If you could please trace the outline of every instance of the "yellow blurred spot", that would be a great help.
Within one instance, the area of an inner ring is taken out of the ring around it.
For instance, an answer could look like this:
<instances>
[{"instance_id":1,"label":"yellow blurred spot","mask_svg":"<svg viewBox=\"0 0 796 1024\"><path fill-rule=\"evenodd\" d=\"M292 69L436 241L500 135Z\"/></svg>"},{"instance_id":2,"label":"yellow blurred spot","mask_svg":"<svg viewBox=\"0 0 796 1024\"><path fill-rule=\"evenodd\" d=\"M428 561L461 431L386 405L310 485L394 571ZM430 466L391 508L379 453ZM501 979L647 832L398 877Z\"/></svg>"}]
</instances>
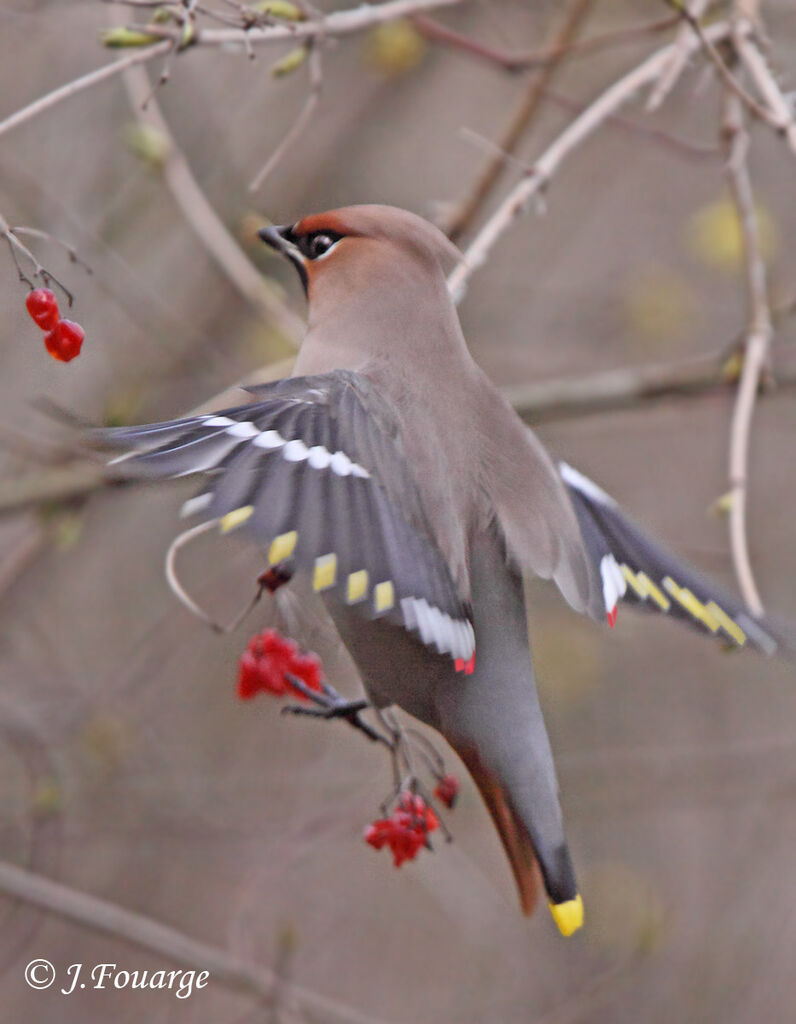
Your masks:
<instances>
[{"instance_id":1,"label":"yellow blurred spot","mask_svg":"<svg viewBox=\"0 0 796 1024\"><path fill-rule=\"evenodd\" d=\"M636 951L649 952L659 943L665 924L664 910L659 897L650 880L623 863L607 862L586 870L583 885L589 900L589 925L587 930L589 942L612 953Z\"/></svg>"},{"instance_id":2,"label":"yellow blurred spot","mask_svg":"<svg viewBox=\"0 0 796 1024\"><path fill-rule=\"evenodd\" d=\"M724 518L729 515L735 500L734 491L729 491L717 498L709 507L708 512L711 516L718 518Z\"/></svg>"},{"instance_id":3,"label":"yellow blurred spot","mask_svg":"<svg viewBox=\"0 0 796 1024\"><path fill-rule=\"evenodd\" d=\"M625 307L630 328L634 333L652 340L670 340L684 334L693 321L697 308L697 300L686 279L675 271L663 266L650 266L645 269L629 284L625 296Z\"/></svg>"},{"instance_id":4,"label":"yellow blurred spot","mask_svg":"<svg viewBox=\"0 0 796 1024\"><path fill-rule=\"evenodd\" d=\"M706 265L727 271L736 271L742 263L744 250L742 232L735 205L730 198L722 198L704 206L691 217L687 227L687 236L690 249ZM761 249L764 259L769 262L776 254L778 243L776 226L766 207L758 202L755 208L757 218Z\"/></svg>"},{"instance_id":5,"label":"yellow blurred spot","mask_svg":"<svg viewBox=\"0 0 796 1024\"><path fill-rule=\"evenodd\" d=\"M374 28L366 37L366 56L369 63L377 70L387 76L396 76L411 71L421 62L428 48L426 40L407 19L398 19Z\"/></svg>"},{"instance_id":6,"label":"yellow blurred spot","mask_svg":"<svg viewBox=\"0 0 796 1024\"><path fill-rule=\"evenodd\" d=\"M227 533L245 523L251 516L254 510L254 505L247 505L234 510L228 513L222 517L219 524L220 533Z\"/></svg>"},{"instance_id":7,"label":"yellow blurred spot","mask_svg":"<svg viewBox=\"0 0 796 1024\"><path fill-rule=\"evenodd\" d=\"M82 732L81 739L84 749L102 770L109 772L118 770L130 748L130 739L126 724L122 719L107 713L98 713L87 722Z\"/></svg>"},{"instance_id":8,"label":"yellow blurred spot","mask_svg":"<svg viewBox=\"0 0 796 1024\"><path fill-rule=\"evenodd\" d=\"M55 780L50 778L43 780L36 785L32 797L32 809L36 815L44 817L51 815L61 809L63 795L61 789Z\"/></svg>"},{"instance_id":9,"label":"yellow blurred spot","mask_svg":"<svg viewBox=\"0 0 796 1024\"><path fill-rule=\"evenodd\" d=\"M550 904L550 910L554 920L561 934L566 937L570 936L582 926L584 917L583 902L579 893L575 898L560 904Z\"/></svg>"}]
</instances>

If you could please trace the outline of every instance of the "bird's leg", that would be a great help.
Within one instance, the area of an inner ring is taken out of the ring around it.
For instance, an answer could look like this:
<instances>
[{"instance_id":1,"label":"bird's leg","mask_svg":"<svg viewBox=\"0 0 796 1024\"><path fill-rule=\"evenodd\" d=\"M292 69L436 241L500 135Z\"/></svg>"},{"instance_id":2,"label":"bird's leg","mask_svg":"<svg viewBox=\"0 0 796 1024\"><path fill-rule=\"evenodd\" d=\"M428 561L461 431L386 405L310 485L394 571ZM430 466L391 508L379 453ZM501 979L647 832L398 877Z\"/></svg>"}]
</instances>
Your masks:
<instances>
[{"instance_id":1,"label":"bird's leg","mask_svg":"<svg viewBox=\"0 0 796 1024\"><path fill-rule=\"evenodd\" d=\"M282 708L282 714L300 715L330 720L336 718L342 719L365 734L371 741L384 743L392 749L392 745L388 739L361 718L361 712L371 706L367 700L361 699L352 701L348 700L338 693L326 681L322 682L322 692L312 690L299 678L286 672L286 677L291 686L314 703L317 707L308 707L301 705L288 705Z\"/></svg>"}]
</instances>

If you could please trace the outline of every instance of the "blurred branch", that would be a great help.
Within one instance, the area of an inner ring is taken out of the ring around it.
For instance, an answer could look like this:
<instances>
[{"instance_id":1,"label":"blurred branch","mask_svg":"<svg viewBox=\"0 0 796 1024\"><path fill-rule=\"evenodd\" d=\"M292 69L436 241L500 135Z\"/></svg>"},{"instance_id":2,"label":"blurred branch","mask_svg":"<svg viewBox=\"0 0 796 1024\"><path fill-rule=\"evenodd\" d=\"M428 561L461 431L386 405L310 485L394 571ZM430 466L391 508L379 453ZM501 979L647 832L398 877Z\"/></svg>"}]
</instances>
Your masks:
<instances>
[{"instance_id":1,"label":"blurred branch","mask_svg":"<svg viewBox=\"0 0 796 1024\"><path fill-rule=\"evenodd\" d=\"M653 112L659 108L673 89L680 77L693 51L689 46L692 30L688 22L682 21L677 32L671 54L661 69L658 75L648 98L645 109L649 113ZM691 0L687 8L693 19L699 19L707 8L709 0Z\"/></svg>"},{"instance_id":2,"label":"blurred branch","mask_svg":"<svg viewBox=\"0 0 796 1024\"><path fill-rule=\"evenodd\" d=\"M553 379L509 389L504 392L522 418L533 423L565 419L606 412L643 408L653 401L675 397L687 399L728 390L734 384L724 373L728 352L724 349L711 355L669 364L659 364ZM83 497L104 487L136 485L137 481L123 481L111 477L103 466L92 462L79 461L56 468L45 468L21 477L0 481L0 516L16 513L33 506ZM207 413L239 401L236 386L211 399L188 415ZM252 384L289 373L291 360L268 367L247 379L246 383ZM796 366L778 369L776 381L777 389L766 393L773 394L796 387ZM796 311L796 302L783 309L783 316L793 315Z\"/></svg>"},{"instance_id":3,"label":"blurred branch","mask_svg":"<svg viewBox=\"0 0 796 1024\"><path fill-rule=\"evenodd\" d=\"M33 118L79 92L98 84L136 65L148 62L161 55L167 55L177 48L182 51L194 46L205 45L222 46L237 42L246 50L254 44L263 44L355 33L375 25L411 15L419 11L458 4L462 0L389 0L379 5L362 4L353 10L336 11L320 19L248 29L196 29L191 33L187 42L181 31L165 28L161 25L136 26L136 30L160 41L135 51L111 64L95 70L48 93L0 121L0 135Z\"/></svg>"},{"instance_id":4,"label":"blurred branch","mask_svg":"<svg viewBox=\"0 0 796 1024\"><path fill-rule=\"evenodd\" d=\"M530 423L547 422L607 412L646 407L649 403L667 398L696 398L708 394L726 392L735 382L726 375L727 351L668 364L657 364L604 371L579 377L567 377L536 382L503 390L520 416ZM769 393L796 388L796 365L778 371L776 379L777 389Z\"/></svg>"},{"instance_id":5,"label":"blurred branch","mask_svg":"<svg viewBox=\"0 0 796 1024\"><path fill-rule=\"evenodd\" d=\"M694 17L688 8L683 6L679 0L666 0L669 5L674 7L696 35L725 85L738 96L755 115L773 127L779 132L783 132L784 126L772 111L758 103L756 99L748 93L742 84L735 76L712 41L707 35L698 18ZM754 28L747 19L742 23L734 19L732 36L733 40L752 33Z\"/></svg>"},{"instance_id":6,"label":"blurred branch","mask_svg":"<svg viewBox=\"0 0 796 1024\"><path fill-rule=\"evenodd\" d=\"M772 329L767 293L765 266L761 248L759 227L747 160L749 140L744 124L741 102L736 93L728 89L725 94L722 132L727 152L727 171L731 194L736 207L742 235L747 296L748 322L742 369L730 432L729 470L730 486L729 527L731 550L740 591L751 613L760 617L764 610L755 581L749 554L746 522L749 446L752 420L761 376L769 360Z\"/></svg>"},{"instance_id":7,"label":"blurred branch","mask_svg":"<svg viewBox=\"0 0 796 1024\"><path fill-rule=\"evenodd\" d=\"M491 217L483 225L465 252L463 261L456 267L448 279L448 286L456 302L463 297L469 278L486 260L495 244L516 219L526 212L532 199L546 187L564 160L568 156L643 86L656 79L671 56L675 44L671 44L654 53L643 62L612 85L587 107L554 141L534 164L529 172L508 194ZM728 22L721 22L707 28L704 34L713 43L728 38L732 29ZM689 54L701 48L701 41L695 36L685 45Z\"/></svg>"},{"instance_id":8,"label":"blurred branch","mask_svg":"<svg viewBox=\"0 0 796 1024\"><path fill-rule=\"evenodd\" d=\"M289 40L298 41L356 33L376 25L406 17L426 10L459 4L463 0L388 0L378 4L364 3L353 9L333 12L321 18L262 27L209 29L197 28L186 43L180 31L157 24L136 25L135 29L140 32L169 41L184 48L199 46L215 46L239 43L243 47Z\"/></svg>"},{"instance_id":9,"label":"blurred branch","mask_svg":"<svg viewBox=\"0 0 796 1024\"><path fill-rule=\"evenodd\" d=\"M0 862L0 890L13 898L25 901L75 923L162 955L190 970L209 972L211 981L245 993L259 1000L270 1000L276 987L280 989L280 998L296 1007L308 1019L330 1024L379 1024L376 1019L302 987L286 984L271 971L242 961L223 950L197 941L175 929L143 915L61 884L8 863Z\"/></svg>"},{"instance_id":10,"label":"blurred branch","mask_svg":"<svg viewBox=\"0 0 796 1024\"><path fill-rule=\"evenodd\" d=\"M32 267L32 275L41 279L45 286L49 287L50 283L54 283L63 293L67 300L67 304L71 307L73 303L73 296L69 289L40 263L34 254L18 237L18 231L29 231L33 233L35 229L17 229L10 226L4 217L0 213L0 237L6 241L20 281L28 285L32 290L35 286L23 269L19 261L20 256L29 261Z\"/></svg>"},{"instance_id":11,"label":"blurred branch","mask_svg":"<svg viewBox=\"0 0 796 1024\"><path fill-rule=\"evenodd\" d=\"M492 156L481 169L462 200L458 203L440 226L455 241L467 229L496 184L505 166L505 154L512 154L543 104L546 89L552 80L559 65L566 55L592 5L593 0L575 0L573 7L567 14L553 41L551 57L523 91L519 101L497 143L499 152Z\"/></svg>"},{"instance_id":12,"label":"blurred branch","mask_svg":"<svg viewBox=\"0 0 796 1024\"><path fill-rule=\"evenodd\" d=\"M788 101L782 92L772 72L760 51L748 32L736 33L735 48L737 53L777 121L779 130L784 136L791 150L796 154L796 118L794 118L793 103Z\"/></svg>"},{"instance_id":13,"label":"blurred branch","mask_svg":"<svg viewBox=\"0 0 796 1024\"><path fill-rule=\"evenodd\" d=\"M573 41L566 43L555 43L549 48L528 52L511 51L495 48L457 32L426 15L418 14L411 19L415 27L430 41L484 60L511 72L542 68L564 57L568 59L586 56L627 43L633 42L672 27L678 23L679 18L674 16L623 29L606 32L581 41Z\"/></svg>"},{"instance_id":14,"label":"blurred branch","mask_svg":"<svg viewBox=\"0 0 796 1024\"><path fill-rule=\"evenodd\" d=\"M257 191L301 136L310 122L319 102L323 83L322 61L319 46L313 46L308 58L309 72L309 91L301 110L282 141L270 156L251 182L248 189L252 192Z\"/></svg>"},{"instance_id":15,"label":"blurred branch","mask_svg":"<svg viewBox=\"0 0 796 1024\"><path fill-rule=\"evenodd\" d=\"M156 131L166 144L166 156L163 168L164 179L183 216L211 256L240 294L296 348L304 331L301 319L281 301L226 227L199 186L183 153L176 141L151 89L149 77L144 68L126 68L123 79L131 107L140 124Z\"/></svg>"},{"instance_id":16,"label":"blurred branch","mask_svg":"<svg viewBox=\"0 0 796 1024\"><path fill-rule=\"evenodd\" d=\"M162 41L150 46L136 51L114 62L78 78L56 89L10 115L0 122L0 135L48 110L62 101L82 91L109 79L114 76L135 65L149 61L160 55L166 55L173 45L168 41Z\"/></svg>"}]
</instances>

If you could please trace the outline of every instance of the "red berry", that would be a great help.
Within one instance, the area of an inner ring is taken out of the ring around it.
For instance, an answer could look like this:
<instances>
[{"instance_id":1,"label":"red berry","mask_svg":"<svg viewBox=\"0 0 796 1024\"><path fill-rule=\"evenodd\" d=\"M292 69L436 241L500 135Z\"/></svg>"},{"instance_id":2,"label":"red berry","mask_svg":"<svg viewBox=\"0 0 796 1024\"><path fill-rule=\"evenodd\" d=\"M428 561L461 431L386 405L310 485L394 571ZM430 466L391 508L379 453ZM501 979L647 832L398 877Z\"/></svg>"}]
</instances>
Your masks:
<instances>
[{"instance_id":1,"label":"red berry","mask_svg":"<svg viewBox=\"0 0 796 1024\"><path fill-rule=\"evenodd\" d=\"M45 345L47 350L52 357L60 361L69 362L80 353L85 334L83 328L78 324L72 321L63 319L57 322L55 326L45 337Z\"/></svg>"},{"instance_id":2,"label":"red berry","mask_svg":"<svg viewBox=\"0 0 796 1024\"><path fill-rule=\"evenodd\" d=\"M56 297L51 290L44 288L39 288L30 291L26 298L26 307L32 319L43 331L52 331L56 326L59 319L59 311Z\"/></svg>"}]
</instances>

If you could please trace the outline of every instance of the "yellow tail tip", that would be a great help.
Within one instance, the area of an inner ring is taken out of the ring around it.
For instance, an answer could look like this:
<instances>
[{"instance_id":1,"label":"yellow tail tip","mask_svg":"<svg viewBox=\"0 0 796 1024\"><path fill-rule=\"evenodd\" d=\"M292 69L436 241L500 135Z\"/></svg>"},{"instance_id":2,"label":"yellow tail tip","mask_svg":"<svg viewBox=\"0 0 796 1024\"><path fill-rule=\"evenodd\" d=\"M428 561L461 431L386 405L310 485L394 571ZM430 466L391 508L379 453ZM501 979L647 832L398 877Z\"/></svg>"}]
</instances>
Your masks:
<instances>
[{"instance_id":1,"label":"yellow tail tip","mask_svg":"<svg viewBox=\"0 0 796 1024\"><path fill-rule=\"evenodd\" d=\"M549 904L552 916L561 934L566 937L570 936L582 926L584 917L583 902L579 893L574 899L558 904Z\"/></svg>"}]
</instances>

